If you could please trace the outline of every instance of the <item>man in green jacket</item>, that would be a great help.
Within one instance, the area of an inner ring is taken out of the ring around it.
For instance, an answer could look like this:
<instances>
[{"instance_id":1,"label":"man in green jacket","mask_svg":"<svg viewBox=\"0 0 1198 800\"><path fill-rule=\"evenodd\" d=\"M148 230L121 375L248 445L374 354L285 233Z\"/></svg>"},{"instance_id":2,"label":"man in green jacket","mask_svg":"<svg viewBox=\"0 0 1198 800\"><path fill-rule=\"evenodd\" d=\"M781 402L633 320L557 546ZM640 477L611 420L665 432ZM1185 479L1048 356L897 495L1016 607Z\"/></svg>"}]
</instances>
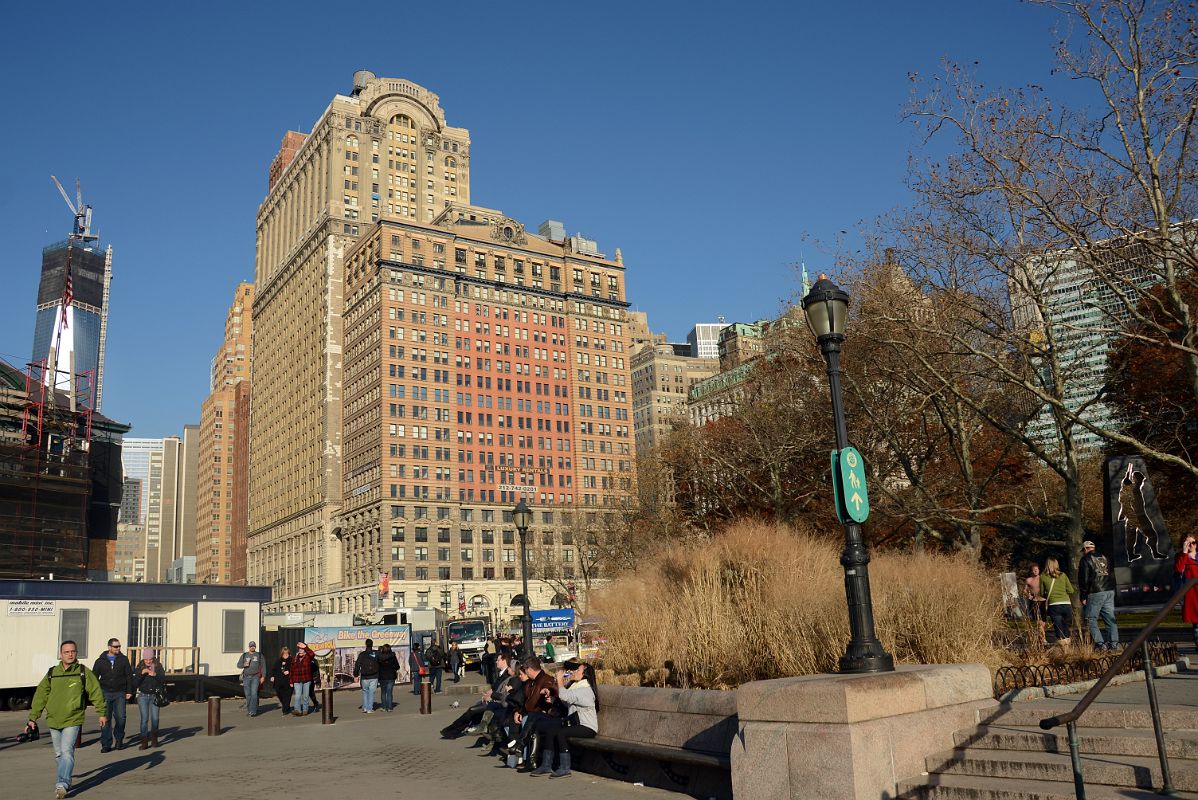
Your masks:
<instances>
[{"instance_id":1,"label":"man in green jacket","mask_svg":"<svg viewBox=\"0 0 1198 800\"><path fill-rule=\"evenodd\" d=\"M57 776L54 796L61 799L67 797L70 789L74 764L74 751L85 716L85 696L89 699L99 715L99 723L102 728L106 724L107 707L102 689L94 674L78 661L78 650L75 641L63 641L60 647L61 662L49 670L36 688L26 730L32 729L44 710L47 718L57 763Z\"/></svg>"}]
</instances>

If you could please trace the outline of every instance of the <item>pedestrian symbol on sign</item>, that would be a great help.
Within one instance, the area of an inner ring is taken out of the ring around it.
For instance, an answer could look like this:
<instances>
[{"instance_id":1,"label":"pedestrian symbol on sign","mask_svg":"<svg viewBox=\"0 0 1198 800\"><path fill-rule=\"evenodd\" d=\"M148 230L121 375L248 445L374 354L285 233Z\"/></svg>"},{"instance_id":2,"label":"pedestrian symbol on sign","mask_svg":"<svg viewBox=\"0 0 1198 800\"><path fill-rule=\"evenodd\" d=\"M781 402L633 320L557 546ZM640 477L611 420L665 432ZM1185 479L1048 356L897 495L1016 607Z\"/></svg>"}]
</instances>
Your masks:
<instances>
[{"instance_id":1,"label":"pedestrian symbol on sign","mask_svg":"<svg viewBox=\"0 0 1198 800\"><path fill-rule=\"evenodd\" d=\"M832 451L832 467L834 491L837 513L841 522L854 521L862 524L868 518L869 506L863 460L860 453L854 447L847 447L840 451Z\"/></svg>"}]
</instances>

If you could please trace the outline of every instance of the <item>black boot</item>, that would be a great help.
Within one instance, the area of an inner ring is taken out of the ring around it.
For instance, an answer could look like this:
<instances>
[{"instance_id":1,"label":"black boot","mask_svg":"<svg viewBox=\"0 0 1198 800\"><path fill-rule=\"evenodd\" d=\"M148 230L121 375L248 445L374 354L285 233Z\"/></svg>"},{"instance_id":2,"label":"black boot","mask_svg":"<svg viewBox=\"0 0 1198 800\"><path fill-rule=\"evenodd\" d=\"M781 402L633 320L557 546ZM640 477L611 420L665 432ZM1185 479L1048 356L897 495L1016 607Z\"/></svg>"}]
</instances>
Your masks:
<instances>
[{"instance_id":1,"label":"black boot","mask_svg":"<svg viewBox=\"0 0 1198 800\"><path fill-rule=\"evenodd\" d=\"M523 773L532 773L536 767L537 759L540 753L541 743L541 736L538 734L533 734L529 740L527 754L523 764L517 771Z\"/></svg>"}]
</instances>

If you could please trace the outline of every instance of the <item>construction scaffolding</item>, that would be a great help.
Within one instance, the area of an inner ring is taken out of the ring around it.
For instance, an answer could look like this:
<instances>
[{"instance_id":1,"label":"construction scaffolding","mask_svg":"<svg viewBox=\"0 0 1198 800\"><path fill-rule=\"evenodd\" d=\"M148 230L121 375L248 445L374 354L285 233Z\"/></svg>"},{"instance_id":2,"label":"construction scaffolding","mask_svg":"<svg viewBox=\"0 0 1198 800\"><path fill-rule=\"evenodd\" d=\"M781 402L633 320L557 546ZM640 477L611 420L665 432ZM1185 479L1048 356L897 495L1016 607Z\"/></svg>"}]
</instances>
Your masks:
<instances>
[{"instance_id":1,"label":"construction scaffolding","mask_svg":"<svg viewBox=\"0 0 1198 800\"><path fill-rule=\"evenodd\" d=\"M89 372L76 374L55 369L44 360L30 363L21 384L8 372L6 385L0 386L0 578L49 577L83 580L87 577L88 549L88 512L92 486L90 462L94 376ZM54 386L67 386L65 392Z\"/></svg>"}]
</instances>

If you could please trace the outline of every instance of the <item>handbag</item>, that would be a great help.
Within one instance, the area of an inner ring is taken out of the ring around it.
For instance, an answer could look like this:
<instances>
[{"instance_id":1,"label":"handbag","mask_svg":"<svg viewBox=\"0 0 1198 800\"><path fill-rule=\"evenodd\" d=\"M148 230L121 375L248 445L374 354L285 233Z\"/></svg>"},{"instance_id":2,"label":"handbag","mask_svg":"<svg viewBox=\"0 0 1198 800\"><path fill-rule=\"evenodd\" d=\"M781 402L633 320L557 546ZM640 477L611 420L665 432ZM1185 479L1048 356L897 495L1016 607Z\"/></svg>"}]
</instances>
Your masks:
<instances>
[{"instance_id":1,"label":"handbag","mask_svg":"<svg viewBox=\"0 0 1198 800\"><path fill-rule=\"evenodd\" d=\"M171 703L166 688L161 686L154 689L152 694L154 705L158 707L166 707Z\"/></svg>"}]
</instances>

